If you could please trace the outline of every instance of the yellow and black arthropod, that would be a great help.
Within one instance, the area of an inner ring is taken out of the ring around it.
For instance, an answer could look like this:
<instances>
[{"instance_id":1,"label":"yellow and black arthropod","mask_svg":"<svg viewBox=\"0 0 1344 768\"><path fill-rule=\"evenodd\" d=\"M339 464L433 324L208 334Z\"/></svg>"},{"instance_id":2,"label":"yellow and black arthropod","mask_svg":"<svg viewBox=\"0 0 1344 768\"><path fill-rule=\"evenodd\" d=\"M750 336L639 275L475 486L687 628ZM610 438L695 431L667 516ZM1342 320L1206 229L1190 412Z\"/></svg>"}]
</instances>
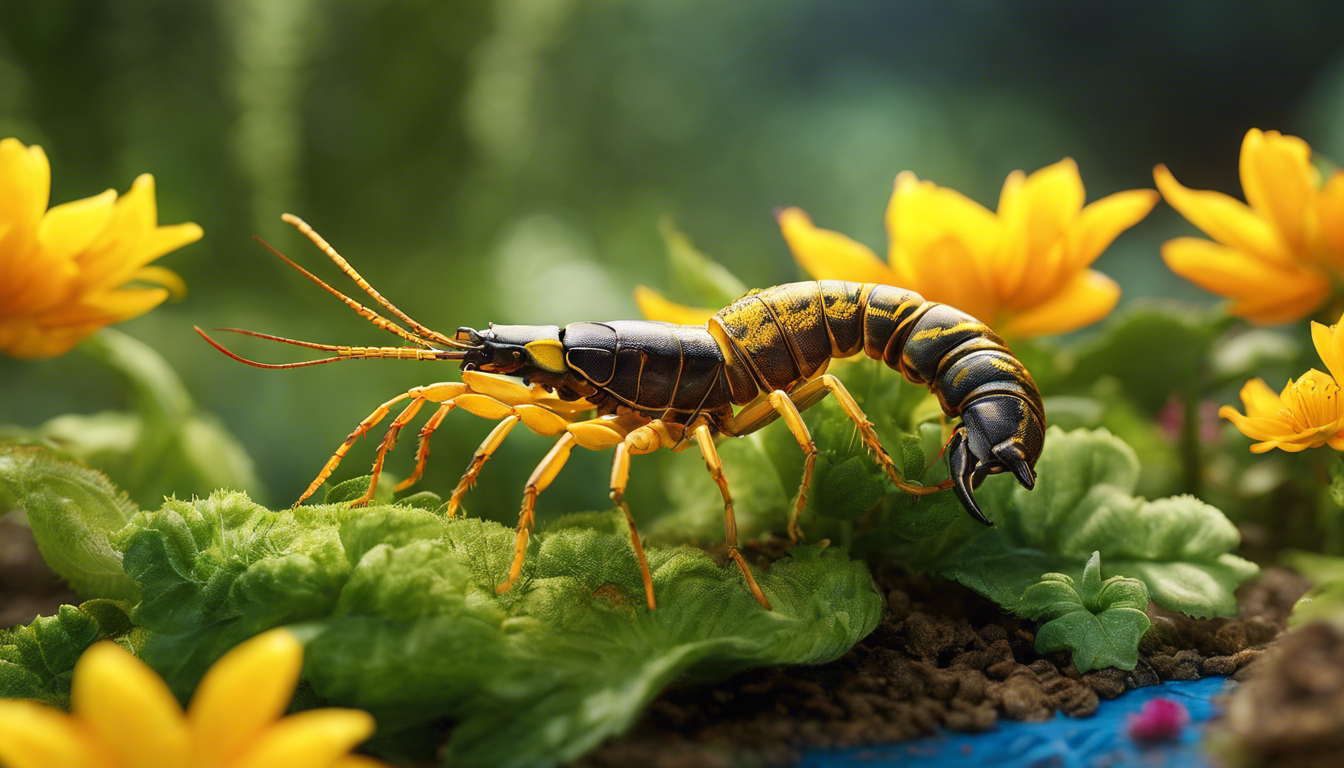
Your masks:
<instances>
[{"instance_id":1,"label":"yellow and black arthropod","mask_svg":"<svg viewBox=\"0 0 1344 768\"><path fill-rule=\"evenodd\" d=\"M386 300L304 221L286 213L282 218L302 231L365 292L405 324L405 328L362 305L271 249L289 264L376 325L414 345L398 347L336 346L299 341L240 329L219 329L334 353L331 358L284 364L264 364L242 359L196 329L207 341L231 358L260 368L285 369L353 359L454 360L461 363L462 380L412 388L379 406L354 429L296 503L304 501L322 485L354 443L387 416L395 404L408 400L379 443L367 492L355 505L372 500L385 457L401 431L427 402L438 406L420 431L415 470L396 490L415 484L425 469L430 436L456 407L499 423L480 445L449 501L451 516L489 458L518 423L557 441L526 482L511 569L497 591L509 590L521 573L538 495L549 486L576 446L594 450L615 447L609 495L626 515L650 610L656 607L648 565L625 496L630 456L697 445L723 498L728 551L760 605L771 607L739 552L731 492L715 445L714 436L741 437L781 418L805 454L804 472L788 525L792 540L799 539L797 518L805 503L818 451L799 413L829 395L836 398L885 473L900 490L919 495L952 488L970 515L988 525L972 491L986 475L1010 471L1026 489L1035 485L1034 466L1042 450L1045 423L1041 396L1028 371L989 327L951 306L926 301L916 292L885 285L835 281L793 283L752 291L718 312L703 327L637 320L543 325L491 325L486 331L463 327L450 337L419 324ZM927 487L905 482L857 403L837 378L824 372L831 360L861 353L882 361L914 383L927 384L948 416L961 418L946 448L951 479Z\"/></svg>"}]
</instances>

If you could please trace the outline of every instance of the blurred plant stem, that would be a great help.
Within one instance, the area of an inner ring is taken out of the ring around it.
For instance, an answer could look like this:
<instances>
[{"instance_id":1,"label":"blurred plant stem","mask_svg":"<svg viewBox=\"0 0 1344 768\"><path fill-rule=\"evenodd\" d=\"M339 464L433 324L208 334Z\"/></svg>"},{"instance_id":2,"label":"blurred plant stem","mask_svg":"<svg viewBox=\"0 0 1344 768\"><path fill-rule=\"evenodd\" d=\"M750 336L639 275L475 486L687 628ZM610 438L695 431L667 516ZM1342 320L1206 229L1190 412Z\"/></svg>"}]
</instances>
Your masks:
<instances>
[{"instance_id":1,"label":"blurred plant stem","mask_svg":"<svg viewBox=\"0 0 1344 768\"><path fill-rule=\"evenodd\" d=\"M1181 460L1182 474L1181 491L1197 497L1201 497L1203 472L1200 427L1200 412L1201 396L1186 390L1180 390L1178 394L1181 405L1181 427L1178 435L1179 453Z\"/></svg>"}]
</instances>

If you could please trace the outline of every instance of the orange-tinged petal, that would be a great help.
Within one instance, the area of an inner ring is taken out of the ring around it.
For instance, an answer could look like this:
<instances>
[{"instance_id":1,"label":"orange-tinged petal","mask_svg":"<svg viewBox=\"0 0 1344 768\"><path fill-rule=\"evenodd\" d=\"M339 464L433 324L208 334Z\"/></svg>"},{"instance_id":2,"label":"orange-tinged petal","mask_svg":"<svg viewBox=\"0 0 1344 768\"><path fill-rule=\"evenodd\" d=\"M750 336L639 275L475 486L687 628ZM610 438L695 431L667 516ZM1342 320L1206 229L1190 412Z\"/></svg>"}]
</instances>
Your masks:
<instances>
[{"instance_id":1,"label":"orange-tinged petal","mask_svg":"<svg viewBox=\"0 0 1344 768\"><path fill-rule=\"evenodd\" d=\"M961 310L987 323L995 323L997 308L992 296L983 284L968 273L969 253L962 241L952 238L942 240L927 244L918 261L919 269L907 287L920 293L928 300L944 303Z\"/></svg>"},{"instance_id":2,"label":"orange-tinged petal","mask_svg":"<svg viewBox=\"0 0 1344 768\"><path fill-rule=\"evenodd\" d=\"M1068 269L1079 269L1089 266L1121 233L1130 228L1146 217L1161 197L1156 190L1141 189L1118 192L1102 198L1086 206L1068 228L1066 253Z\"/></svg>"},{"instance_id":3,"label":"orange-tinged petal","mask_svg":"<svg viewBox=\"0 0 1344 768\"><path fill-rule=\"evenodd\" d=\"M119 768L106 752L75 719L59 711L30 701L14 700L0 700L0 764L12 768Z\"/></svg>"},{"instance_id":4,"label":"orange-tinged petal","mask_svg":"<svg viewBox=\"0 0 1344 768\"><path fill-rule=\"evenodd\" d=\"M1024 337L1067 332L1097 322L1111 312L1118 301L1121 291L1117 283L1107 276L1094 270L1088 270L1077 274L1050 298L1012 317L1001 329L1002 334L1015 337Z\"/></svg>"},{"instance_id":5,"label":"orange-tinged petal","mask_svg":"<svg viewBox=\"0 0 1344 768\"><path fill-rule=\"evenodd\" d=\"M1317 174L1310 164L1310 147L1298 137L1280 135L1276 130L1265 133L1252 128L1244 138L1240 159L1240 174L1247 201L1254 210L1267 220L1274 223L1287 248L1296 253L1303 253L1308 244L1309 222L1319 180Z\"/></svg>"},{"instance_id":6,"label":"orange-tinged petal","mask_svg":"<svg viewBox=\"0 0 1344 768\"><path fill-rule=\"evenodd\" d=\"M634 292L636 304L646 319L687 325L705 325L718 309L689 307L669 300L656 291L643 285L637 285Z\"/></svg>"},{"instance_id":7,"label":"orange-tinged petal","mask_svg":"<svg viewBox=\"0 0 1344 768\"><path fill-rule=\"evenodd\" d=\"M1241 300L1232 311L1255 322L1266 323L1281 317L1285 310L1292 310L1290 320L1308 316L1329 296L1330 280L1316 268L1300 264L1271 264L1238 250L1197 238L1176 238L1165 243L1161 249L1164 260L1172 271L1195 284L1220 295Z\"/></svg>"},{"instance_id":8,"label":"orange-tinged petal","mask_svg":"<svg viewBox=\"0 0 1344 768\"><path fill-rule=\"evenodd\" d=\"M229 768L325 768L369 737L374 732L374 722L371 716L361 711L338 709L319 709L304 712L286 717L259 737Z\"/></svg>"},{"instance_id":9,"label":"orange-tinged petal","mask_svg":"<svg viewBox=\"0 0 1344 768\"><path fill-rule=\"evenodd\" d=\"M1332 252L1333 261L1336 268L1344 269L1344 171L1336 171L1327 181L1318 198L1318 226L1324 243Z\"/></svg>"},{"instance_id":10,"label":"orange-tinged petal","mask_svg":"<svg viewBox=\"0 0 1344 768\"><path fill-rule=\"evenodd\" d=\"M1314 347L1334 380L1338 383L1344 383L1344 317L1340 322L1332 326L1326 326L1317 322L1311 322L1311 333Z\"/></svg>"},{"instance_id":11,"label":"orange-tinged petal","mask_svg":"<svg viewBox=\"0 0 1344 768\"><path fill-rule=\"evenodd\" d=\"M144 664L115 644L107 641L94 645L81 656L74 670L71 695L72 711L117 757L124 768L175 768L189 766L189 735L184 714L164 682Z\"/></svg>"},{"instance_id":12,"label":"orange-tinged petal","mask_svg":"<svg viewBox=\"0 0 1344 768\"><path fill-rule=\"evenodd\" d=\"M281 629L263 633L241 644L223 656L211 667L198 686L189 705L187 718L191 732L195 768L204 768L208 765L224 765L248 743L284 714L298 684L303 654L302 644L288 631Z\"/></svg>"},{"instance_id":13,"label":"orange-tinged petal","mask_svg":"<svg viewBox=\"0 0 1344 768\"><path fill-rule=\"evenodd\" d=\"M1284 250L1276 231L1246 205L1224 194L1212 191L1191 190L1179 184L1164 165L1158 165L1154 171L1155 181L1167 202L1196 226L1222 244L1279 265L1292 265L1294 256Z\"/></svg>"},{"instance_id":14,"label":"orange-tinged petal","mask_svg":"<svg viewBox=\"0 0 1344 768\"><path fill-rule=\"evenodd\" d=\"M800 266L816 280L834 279L876 283L895 284L893 273L869 248L839 233L815 227L810 219L800 208L787 208L777 213L777 221L787 244Z\"/></svg>"},{"instance_id":15,"label":"orange-tinged petal","mask_svg":"<svg viewBox=\"0 0 1344 768\"><path fill-rule=\"evenodd\" d=\"M171 298L175 301L180 301L187 294L187 287L185 281L175 272L164 267L156 266L146 266L136 271L132 277L133 281L162 287L168 290Z\"/></svg>"},{"instance_id":16,"label":"orange-tinged petal","mask_svg":"<svg viewBox=\"0 0 1344 768\"><path fill-rule=\"evenodd\" d=\"M1021 194L1027 201L1029 223L1027 231L1028 249L1030 253L1042 253L1048 250L1065 232L1067 226L1083 208L1085 192L1076 164L1070 157L1029 174L1022 185Z\"/></svg>"},{"instance_id":17,"label":"orange-tinged petal","mask_svg":"<svg viewBox=\"0 0 1344 768\"><path fill-rule=\"evenodd\" d=\"M59 205L50 209L42 219L38 233L39 244L46 258L62 261L70 260L90 246L97 237L101 235L111 219L115 201L117 197L115 190L110 189L98 195Z\"/></svg>"},{"instance_id":18,"label":"orange-tinged petal","mask_svg":"<svg viewBox=\"0 0 1344 768\"><path fill-rule=\"evenodd\" d=\"M1247 382L1240 391L1239 396L1247 410L1247 417L1254 418L1274 418L1283 405L1278 394L1271 390L1262 378L1255 378Z\"/></svg>"},{"instance_id":19,"label":"orange-tinged petal","mask_svg":"<svg viewBox=\"0 0 1344 768\"><path fill-rule=\"evenodd\" d=\"M889 261L900 285L922 293L935 284L944 296L954 292L990 297L995 295L993 262L1000 238L1000 226L996 217L982 206L957 192L917 178L908 171L898 176L887 213L887 222L890 245ZM936 254L956 254L962 287L947 285L941 275L950 265L936 261Z\"/></svg>"},{"instance_id":20,"label":"orange-tinged petal","mask_svg":"<svg viewBox=\"0 0 1344 768\"><path fill-rule=\"evenodd\" d=\"M26 147L15 138L0 139L0 218L12 224L7 240L0 240L0 244L27 249L36 237L37 228L49 202L50 168L44 152L39 146Z\"/></svg>"}]
</instances>

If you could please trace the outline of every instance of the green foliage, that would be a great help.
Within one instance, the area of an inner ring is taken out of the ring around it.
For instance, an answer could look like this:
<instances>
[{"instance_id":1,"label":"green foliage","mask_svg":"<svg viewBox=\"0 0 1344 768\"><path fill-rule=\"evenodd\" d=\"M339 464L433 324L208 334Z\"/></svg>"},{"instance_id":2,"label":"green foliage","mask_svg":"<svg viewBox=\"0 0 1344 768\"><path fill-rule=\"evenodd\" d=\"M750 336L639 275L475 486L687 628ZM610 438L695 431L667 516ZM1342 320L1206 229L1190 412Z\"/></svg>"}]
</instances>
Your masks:
<instances>
[{"instance_id":1,"label":"green foliage","mask_svg":"<svg viewBox=\"0 0 1344 768\"><path fill-rule=\"evenodd\" d=\"M90 600L78 606L61 606L55 616L38 618L29 625L0 631L0 698L25 698L64 708L68 706L70 681L76 661L87 648L100 640L124 636L132 629L124 604L108 600Z\"/></svg>"},{"instance_id":2,"label":"green foliage","mask_svg":"<svg viewBox=\"0 0 1344 768\"><path fill-rule=\"evenodd\" d=\"M1188 306L1153 302L1136 302L1108 319L1100 332L1074 350L1073 376L1065 376L1059 383L1061 388L1073 387L1082 391L1099 377L1110 376L1120 382L1129 398L1150 414L1154 414L1166 404L1173 392L1195 393L1204 391L1204 370L1216 337L1226 321L1226 315L1191 312Z\"/></svg>"},{"instance_id":3,"label":"green foliage","mask_svg":"<svg viewBox=\"0 0 1344 768\"><path fill-rule=\"evenodd\" d=\"M1048 573L1024 592L1016 610L1021 616L1046 622L1037 631L1035 648L1040 654L1070 649L1074 665L1080 672L1109 667L1132 669L1137 665L1139 642L1151 623L1146 613L1148 594L1146 586L1137 579L1115 576L1101 581L1100 552L1094 552L1085 565L1080 584L1066 574Z\"/></svg>"},{"instance_id":4,"label":"green foliage","mask_svg":"<svg viewBox=\"0 0 1344 768\"><path fill-rule=\"evenodd\" d=\"M165 495L204 493L220 488L238 488L256 493L261 489L250 458L234 437L211 414L199 411L172 367L154 349L119 331L108 328L88 339L79 347L117 374L131 394L132 411L107 411L91 414L65 414L52 418L34 430L18 432L24 438L57 446L69 455L107 473L120 487L127 489L137 504L148 507L157 505Z\"/></svg>"},{"instance_id":5,"label":"green foliage","mask_svg":"<svg viewBox=\"0 0 1344 768\"><path fill-rule=\"evenodd\" d=\"M1141 580L1159 605L1197 617L1231 614L1235 609L1234 587L1259 572L1256 565L1230 553L1240 539L1236 528L1218 510L1188 495L1150 501L1131 495L1138 476L1138 460L1130 448L1105 430L1064 432L1051 427L1037 468L1038 480L1034 491L1019 487L1008 474L991 477L977 490L977 500L995 525L989 529L961 516L937 538L889 543L886 551L914 568L954 579L1015 612L1025 589L1043 573L1078 571L1094 552L1100 552L1113 573Z\"/></svg>"},{"instance_id":6,"label":"green foliage","mask_svg":"<svg viewBox=\"0 0 1344 768\"><path fill-rule=\"evenodd\" d=\"M84 595L133 600L137 593L135 583L123 573L120 553L109 538L125 525L138 510L125 493L117 488L101 473L68 461L49 449L38 446L0 446L0 514L19 507L24 510L44 559L53 570Z\"/></svg>"},{"instance_id":7,"label":"green foliage","mask_svg":"<svg viewBox=\"0 0 1344 768\"><path fill-rule=\"evenodd\" d=\"M667 248L673 281L703 306L717 308L725 306L747 292L748 288L742 281L720 264L696 248L687 236L677 228L669 215L659 221L659 229Z\"/></svg>"},{"instance_id":8,"label":"green foliage","mask_svg":"<svg viewBox=\"0 0 1344 768\"><path fill-rule=\"evenodd\" d=\"M442 517L440 498L418 493L414 506L377 504L361 509L330 503L273 512L232 491L192 501L169 499L159 510L136 513L101 476L31 449L8 449L0 466L5 498L21 499L44 524L33 526L44 552L67 558L71 574L118 565L119 578L85 579L89 591L121 595L138 588L139 602L132 607L95 600L5 635L0 645L0 691L61 703L74 661L92 642L136 628L136 650L185 701L209 665L236 643L275 626L290 626L307 644L304 676L317 702L368 709L378 720L377 748L390 755L422 758L438 745L439 722L456 722L447 752L454 765L544 765L565 762L629 726L651 698L676 677L715 678L755 665L821 663L838 657L876 625L883 607L865 566L838 549L802 546L755 577L775 610L760 608L733 567L723 567L697 548L648 550L659 608L649 612L623 517L615 512L570 516L534 538L520 579L508 593L496 593L512 560L514 531L489 521ZM31 503L30 486L60 490L70 500L49 507ZM363 491L367 478L332 489L340 498ZM85 539L98 542L105 552L76 546Z\"/></svg>"},{"instance_id":9,"label":"green foliage","mask_svg":"<svg viewBox=\"0 0 1344 768\"><path fill-rule=\"evenodd\" d=\"M1312 586L1295 604L1289 620L1290 626L1294 627L1317 621L1325 621L1344 626L1344 558L1298 551L1285 554L1284 564L1298 571L1311 580Z\"/></svg>"}]
</instances>

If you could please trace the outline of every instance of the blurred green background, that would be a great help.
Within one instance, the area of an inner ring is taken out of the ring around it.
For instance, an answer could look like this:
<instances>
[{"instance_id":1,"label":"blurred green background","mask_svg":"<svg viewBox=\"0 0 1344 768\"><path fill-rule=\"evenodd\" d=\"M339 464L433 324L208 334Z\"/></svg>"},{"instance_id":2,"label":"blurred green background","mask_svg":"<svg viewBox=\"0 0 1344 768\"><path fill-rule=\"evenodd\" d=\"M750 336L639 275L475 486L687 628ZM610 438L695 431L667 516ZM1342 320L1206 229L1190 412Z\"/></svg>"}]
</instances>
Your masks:
<instances>
[{"instance_id":1,"label":"blurred green background","mask_svg":"<svg viewBox=\"0 0 1344 768\"><path fill-rule=\"evenodd\" d=\"M799 278L771 216L778 205L801 205L820 223L885 250L882 216L895 174L906 168L992 206L1006 173L1076 158L1091 198L1152 183L1151 167L1166 162L1185 185L1239 194L1236 153L1248 127L1303 135L1322 155L1344 159L1344 5L1334 2L1231 4L1206 0L1151 2L893 2L769 0L231 0L8 0L0 5L0 134L43 146L52 160L53 204L128 185L140 171L156 176L161 222L199 222L206 238L157 262L182 274L191 294L120 327L167 356L201 406L216 412L253 455L273 503L292 502L351 428L377 404L413 385L455 377L456 367L370 361L274 373L241 366L209 348L190 327L236 326L332 344L395 344L250 241L257 233L340 287L339 273L278 218L283 210L302 215L402 310L436 328L637 317L630 292L637 283L670 288L657 221L669 212L698 245L755 286ZM35 426L53 415L124 407L126 394L111 375L79 352L46 362L0 359L0 423ZM1194 230L1163 204L1098 262L1133 297L1159 295L1210 303L1161 265L1159 243ZM549 443L519 430L486 470L469 510L510 520L524 479ZM446 494L490 424L456 413L437 434L425 487ZM581 452L542 502L543 511L605 507L608 456ZM248 339L227 339L244 356L275 362L303 359L303 351ZM638 461L631 486L636 509L656 503L656 473ZM337 478L366 473L376 437L354 449ZM407 432L389 468L402 476L409 470L414 432Z\"/></svg>"}]
</instances>

